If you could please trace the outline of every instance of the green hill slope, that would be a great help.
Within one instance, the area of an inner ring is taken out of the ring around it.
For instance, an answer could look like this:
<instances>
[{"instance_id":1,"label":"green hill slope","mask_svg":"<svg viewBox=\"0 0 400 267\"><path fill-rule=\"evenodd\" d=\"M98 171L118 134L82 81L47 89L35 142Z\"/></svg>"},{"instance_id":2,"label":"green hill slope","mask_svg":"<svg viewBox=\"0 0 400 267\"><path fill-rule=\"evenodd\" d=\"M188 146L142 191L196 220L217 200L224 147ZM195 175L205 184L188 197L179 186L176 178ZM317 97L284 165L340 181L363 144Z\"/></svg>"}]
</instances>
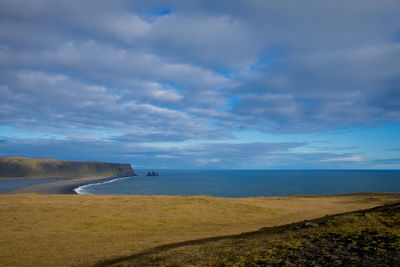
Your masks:
<instances>
[{"instance_id":1,"label":"green hill slope","mask_svg":"<svg viewBox=\"0 0 400 267\"><path fill-rule=\"evenodd\" d=\"M9 178L27 178L31 179L40 178L70 178L109 177L116 176L120 177L125 176L131 176L136 175L129 164L94 162L87 162L69 161L49 159L34 159L22 157L4 157L0 159L0 179Z\"/></svg>"}]
</instances>

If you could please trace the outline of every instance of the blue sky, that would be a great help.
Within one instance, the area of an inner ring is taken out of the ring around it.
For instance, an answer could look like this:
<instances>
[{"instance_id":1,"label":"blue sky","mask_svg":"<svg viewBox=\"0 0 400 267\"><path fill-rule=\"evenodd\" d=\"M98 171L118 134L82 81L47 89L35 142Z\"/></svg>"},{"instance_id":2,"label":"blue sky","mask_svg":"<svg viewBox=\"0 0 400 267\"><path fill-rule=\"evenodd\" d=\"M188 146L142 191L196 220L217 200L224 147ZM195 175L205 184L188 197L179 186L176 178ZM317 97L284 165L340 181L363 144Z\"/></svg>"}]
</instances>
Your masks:
<instances>
[{"instance_id":1,"label":"blue sky","mask_svg":"<svg viewBox=\"0 0 400 267\"><path fill-rule=\"evenodd\" d=\"M396 0L319 1L315 0L295 1L124 1L68 1L48 0L26 1L0 1L0 156L46 157L71 160L93 160L130 163L138 168L311 169L400 169L400 21L398 17L400 2Z\"/></svg>"}]
</instances>

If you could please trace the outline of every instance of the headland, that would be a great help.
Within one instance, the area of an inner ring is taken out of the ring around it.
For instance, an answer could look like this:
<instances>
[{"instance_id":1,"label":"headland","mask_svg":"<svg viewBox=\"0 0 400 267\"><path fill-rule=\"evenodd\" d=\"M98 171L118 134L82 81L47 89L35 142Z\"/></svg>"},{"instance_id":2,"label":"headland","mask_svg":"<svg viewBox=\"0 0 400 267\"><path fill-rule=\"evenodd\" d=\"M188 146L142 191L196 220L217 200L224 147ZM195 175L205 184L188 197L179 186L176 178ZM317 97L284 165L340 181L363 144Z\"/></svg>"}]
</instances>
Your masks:
<instances>
[{"instance_id":1,"label":"headland","mask_svg":"<svg viewBox=\"0 0 400 267\"><path fill-rule=\"evenodd\" d=\"M4 157L0 159L0 180L37 179L55 179L51 182L32 185L8 191L5 193L33 193L56 194L75 194L74 188L91 183L101 182L116 178L134 176L136 175L130 164L110 163L87 161L84 162L49 159L44 158L38 159L34 159L22 157Z\"/></svg>"}]
</instances>

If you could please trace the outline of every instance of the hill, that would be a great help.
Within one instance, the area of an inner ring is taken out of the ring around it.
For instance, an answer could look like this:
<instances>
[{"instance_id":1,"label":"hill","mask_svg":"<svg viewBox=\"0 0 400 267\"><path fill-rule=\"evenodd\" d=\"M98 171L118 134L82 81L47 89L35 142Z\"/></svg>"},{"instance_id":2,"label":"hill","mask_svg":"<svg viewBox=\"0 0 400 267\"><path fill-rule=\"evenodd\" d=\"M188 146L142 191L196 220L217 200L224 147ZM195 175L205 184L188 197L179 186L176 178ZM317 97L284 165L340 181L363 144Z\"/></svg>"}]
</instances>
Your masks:
<instances>
[{"instance_id":1,"label":"hill","mask_svg":"<svg viewBox=\"0 0 400 267\"><path fill-rule=\"evenodd\" d=\"M22 178L27 179L50 178L81 178L96 177L131 176L136 175L129 164L94 162L84 162L59 160L43 158L39 159L34 159L22 157L4 157L0 159L0 179L8 178Z\"/></svg>"},{"instance_id":2,"label":"hill","mask_svg":"<svg viewBox=\"0 0 400 267\"><path fill-rule=\"evenodd\" d=\"M400 202L369 209L336 215L280 226L262 228L258 231L223 237L208 238L160 246L143 252L119 258L99 262L95 266L99 267L106 266L234 266L238 267L253 266L400 266Z\"/></svg>"}]
</instances>

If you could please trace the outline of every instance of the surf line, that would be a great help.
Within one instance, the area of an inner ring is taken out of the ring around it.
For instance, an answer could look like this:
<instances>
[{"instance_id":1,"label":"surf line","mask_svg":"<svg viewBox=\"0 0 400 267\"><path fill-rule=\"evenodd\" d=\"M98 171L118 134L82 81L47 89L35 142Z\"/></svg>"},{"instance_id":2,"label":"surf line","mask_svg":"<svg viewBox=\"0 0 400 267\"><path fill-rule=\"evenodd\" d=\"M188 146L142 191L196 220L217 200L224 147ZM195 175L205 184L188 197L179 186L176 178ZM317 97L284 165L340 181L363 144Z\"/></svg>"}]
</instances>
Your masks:
<instances>
[{"instance_id":1,"label":"surf line","mask_svg":"<svg viewBox=\"0 0 400 267\"><path fill-rule=\"evenodd\" d=\"M84 190L86 189L93 186L110 183L121 180L131 178L131 176L127 176L129 177L124 177L116 178L102 182L92 183L84 185L78 187L73 189L74 192L78 194L87 194L92 195L95 193L91 193Z\"/></svg>"}]
</instances>

